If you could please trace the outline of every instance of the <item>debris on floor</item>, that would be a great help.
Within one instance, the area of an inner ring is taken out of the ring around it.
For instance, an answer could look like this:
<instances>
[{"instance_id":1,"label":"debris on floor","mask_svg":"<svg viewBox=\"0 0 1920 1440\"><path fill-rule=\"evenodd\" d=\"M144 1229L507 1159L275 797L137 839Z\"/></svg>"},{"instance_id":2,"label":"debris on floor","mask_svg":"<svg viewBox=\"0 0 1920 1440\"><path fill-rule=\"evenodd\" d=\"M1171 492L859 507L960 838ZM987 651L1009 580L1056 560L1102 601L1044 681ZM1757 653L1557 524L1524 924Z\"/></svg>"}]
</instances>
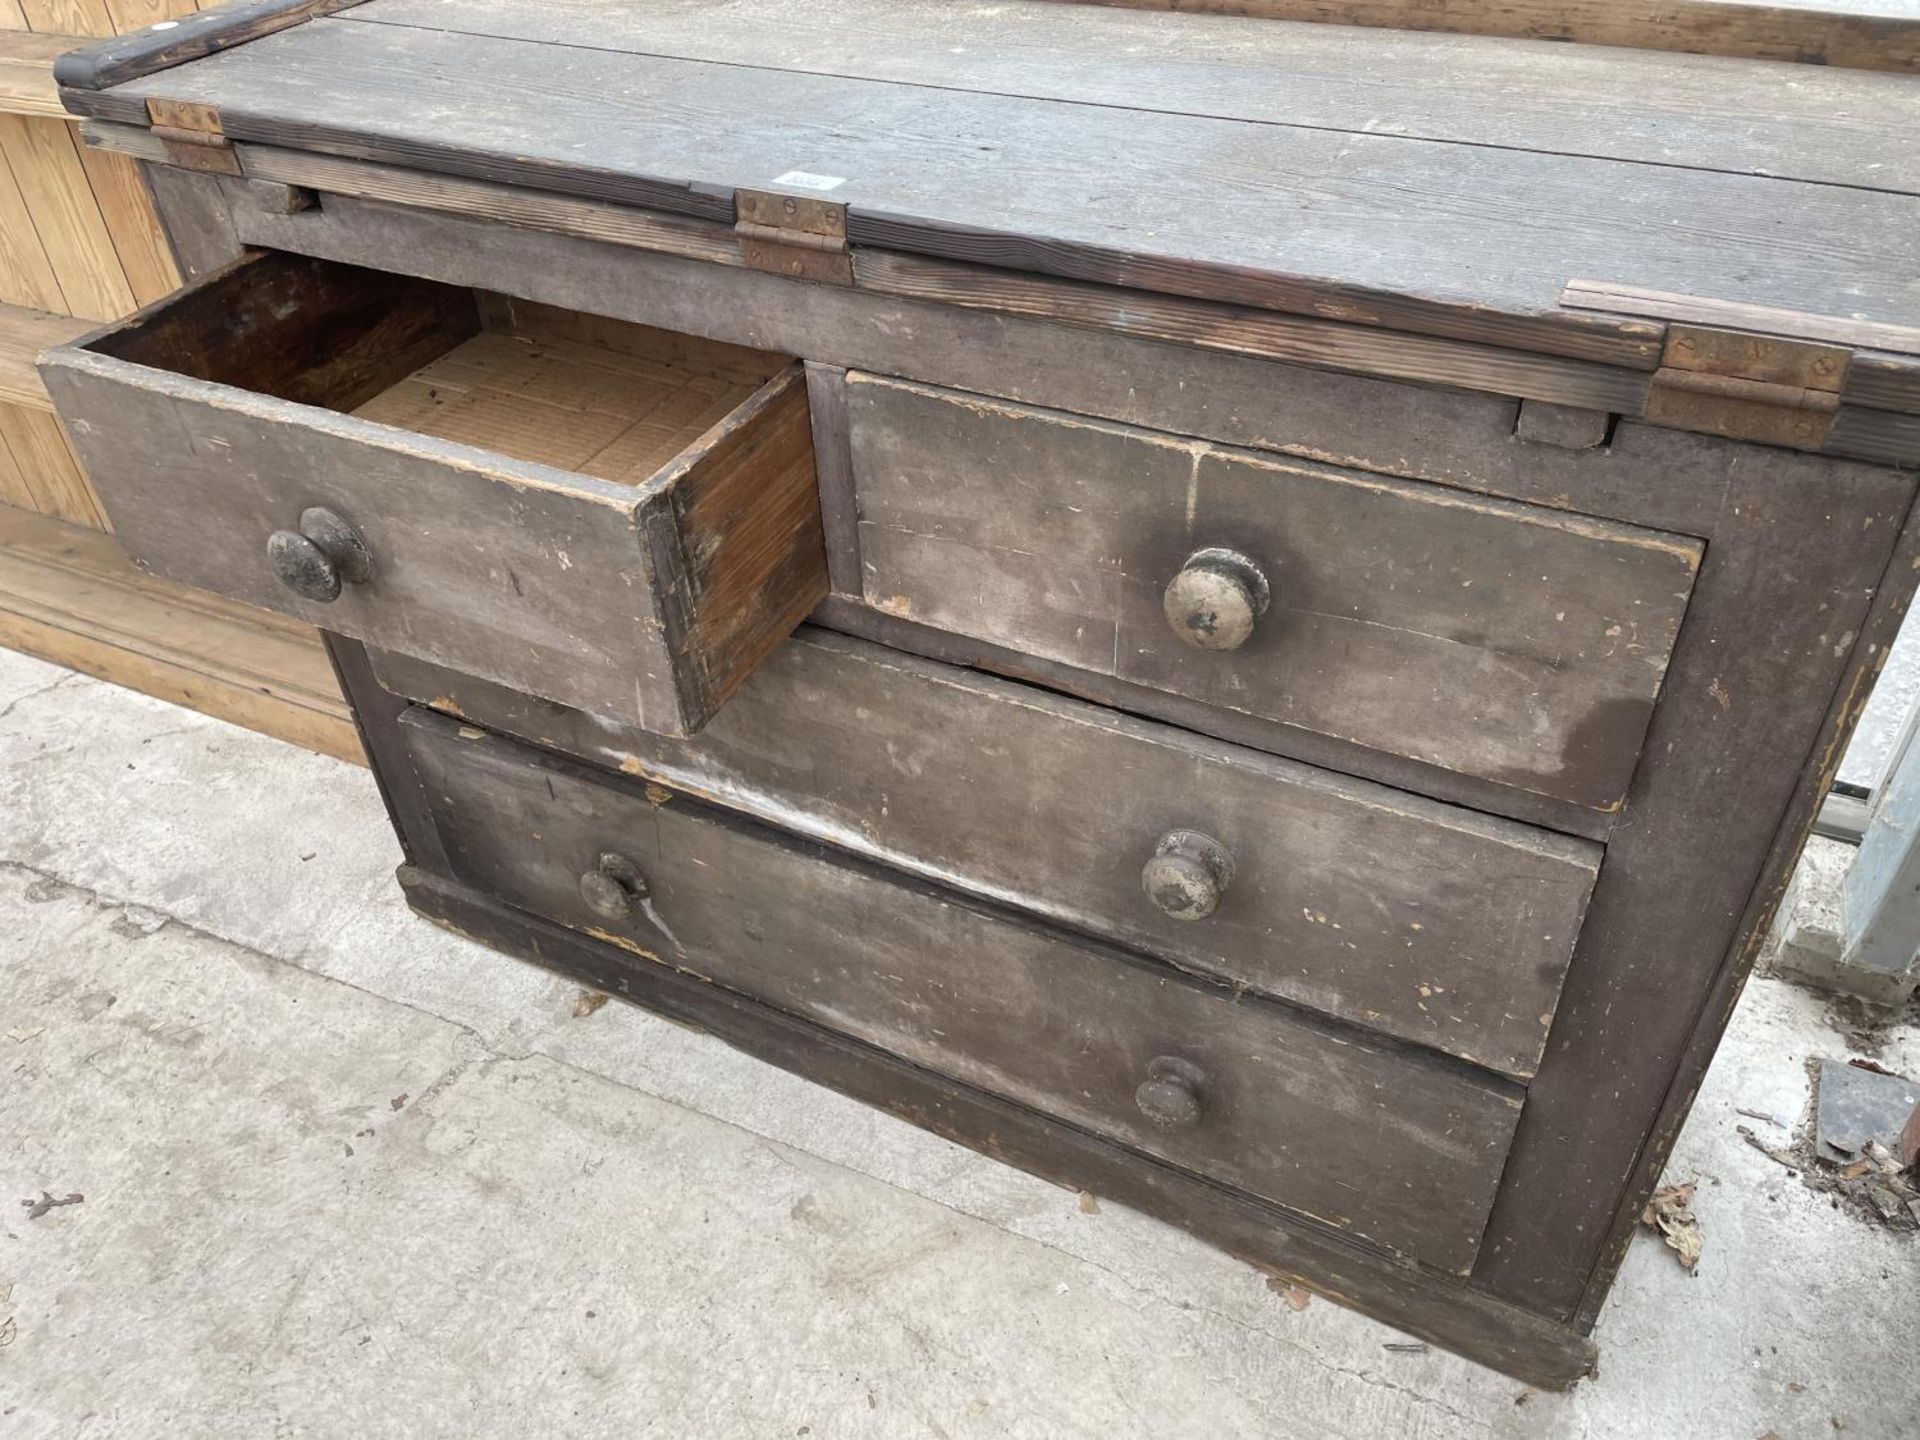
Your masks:
<instances>
[{"instance_id":1,"label":"debris on floor","mask_svg":"<svg viewBox=\"0 0 1920 1440\"><path fill-rule=\"evenodd\" d=\"M1920 1022L1920 994L1903 1007L1890 1008L1871 1004L1854 996L1834 995L1829 997L1825 1017L1827 1025L1846 1040L1849 1051L1872 1058L1881 1055L1893 1035Z\"/></svg>"},{"instance_id":2,"label":"debris on floor","mask_svg":"<svg viewBox=\"0 0 1920 1440\"><path fill-rule=\"evenodd\" d=\"M28 1209L27 1220L38 1220L54 1209L83 1203L84 1197L79 1193L70 1193L63 1198L56 1198L43 1188L38 1199L21 1199L20 1204Z\"/></svg>"},{"instance_id":3,"label":"debris on floor","mask_svg":"<svg viewBox=\"0 0 1920 1440\"><path fill-rule=\"evenodd\" d=\"M1861 1156L1870 1142L1877 1142L1891 1153L1898 1145L1901 1128L1920 1100L1920 1084L1900 1077L1873 1063L1845 1063L1824 1059L1818 1062L1816 1081L1815 1154L1828 1163L1845 1165Z\"/></svg>"},{"instance_id":4,"label":"debris on floor","mask_svg":"<svg viewBox=\"0 0 1920 1440\"><path fill-rule=\"evenodd\" d=\"M1643 1225L1660 1233L1666 1245L1673 1250L1684 1267L1690 1272L1696 1270L1703 1248L1703 1236L1698 1219L1689 1208L1698 1182L1688 1182L1680 1185L1664 1186L1656 1190L1642 1211L1641 1221Z\"/></svg>"},{"instance_id":5,"label":"debris on floor","mask_svg":"<svg viewBox=\"0 0 1920 1440\"><path fill-rule=\"evenodd\" d=\"M1268 1288L1282 1297L1290 1308L1297 1312L1306 1310L1311 1300L1311 1292L1280 1276L1270 1276L1266 1282Z\"/></svg>"},{"instance_id":6,"label":"debris on floor","mask_svg":"<svg viewBox=\"0 0 1920 1440\"><path fill-rule=\"evenodd\" d=\"M1920 1154L1920 1127L1911 1118L1920 1113L1920 1084L1891 1072L1874 1061L1817 1059L1807 1063L1814 1084L1808 1115L1788 1146L1774 1146L1743 1124L1737 1128L1745 1142L1798 1176L1808 1189L1831 1197L1834 1208L1898 1232L1920 1232Z\"/></svg>"},{"instance_id":7,"label":"debris on floor","mask_svg":"<svg viewBox=\"0 0 1920 1440\"><path fill-rule=\"evenodd\" d=\"M583 988L579 992L571 1011L575 1018L585 1018L592 1015L607 1004L611 997L607 993Z\"/></svg>"}]
</instances>

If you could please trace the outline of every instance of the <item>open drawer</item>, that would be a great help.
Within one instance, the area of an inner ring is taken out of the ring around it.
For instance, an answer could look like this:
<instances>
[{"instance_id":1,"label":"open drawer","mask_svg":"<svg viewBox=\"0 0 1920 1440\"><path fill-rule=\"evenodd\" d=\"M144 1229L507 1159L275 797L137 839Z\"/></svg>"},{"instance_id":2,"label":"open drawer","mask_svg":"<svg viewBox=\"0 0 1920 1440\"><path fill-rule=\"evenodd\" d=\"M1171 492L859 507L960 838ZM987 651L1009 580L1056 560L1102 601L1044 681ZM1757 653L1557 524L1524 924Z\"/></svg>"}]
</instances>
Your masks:
<instances>
[{"instance_id":1,"label":"open drawer","mask_svg":"<svg viewBox=\"0 0 1920 1440\"><path fill-rule=\"evenodd\" d=\"M691 734L827 592L804 375L790 359L446 285L287 254L249 255L134 318L43 356L41 372L120 539L142 568L659 734Z\"/></svg>"}]
</instances>

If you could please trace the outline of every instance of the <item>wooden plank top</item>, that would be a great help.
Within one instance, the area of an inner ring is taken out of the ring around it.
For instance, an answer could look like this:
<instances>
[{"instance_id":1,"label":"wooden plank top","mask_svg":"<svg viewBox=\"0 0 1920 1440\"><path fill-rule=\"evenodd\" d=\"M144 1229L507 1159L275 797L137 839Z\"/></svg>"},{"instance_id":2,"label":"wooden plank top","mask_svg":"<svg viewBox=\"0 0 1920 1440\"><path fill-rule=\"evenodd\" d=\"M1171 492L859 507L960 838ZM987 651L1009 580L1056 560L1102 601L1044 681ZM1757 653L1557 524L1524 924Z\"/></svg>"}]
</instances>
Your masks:
<instances>
[{"instance_id":1,"label":"wooden plank top","mask_svg":"<svg viewBox=\"0 0 1920 1440\"><path fill-rule=\"evenodd\" d=\"M819 194L846 205L850 242L1651 369L1663 325L1563 306L1570 280L1920 328L1920 161L1908 139L1920 125L1920 79L1759 61L1041 3L956 8L933 0L746 0L722 7L676 0L375 0L85 98L97 114L137 119L151 96L216 105L228 137L375 159L729 221L737 186Z\"/></svg>"},{"instance_id":2,"label":"wooden plank top","mask_svg":"<svg viewBox=\"0 0 1920 1440\"><path fill-rule=\"evenodd\" d=\"M1920 71L1920 6L1913 0L1081 0L1089 3L1457 33L1544 39L1885 70Z\"/></svg>"},{"instance_id":3,"label":"wooden plank top","mask_svg":"<svg viewBox=\"0 0 1920 1440\"><path fill-rule=\"evenodd\" d=\"M78 38L21 31L0 32L0 113L65 118L66 112L59 97L52 72L55 61L59 55L87 42Z\"/></svg>"}]
</instances>

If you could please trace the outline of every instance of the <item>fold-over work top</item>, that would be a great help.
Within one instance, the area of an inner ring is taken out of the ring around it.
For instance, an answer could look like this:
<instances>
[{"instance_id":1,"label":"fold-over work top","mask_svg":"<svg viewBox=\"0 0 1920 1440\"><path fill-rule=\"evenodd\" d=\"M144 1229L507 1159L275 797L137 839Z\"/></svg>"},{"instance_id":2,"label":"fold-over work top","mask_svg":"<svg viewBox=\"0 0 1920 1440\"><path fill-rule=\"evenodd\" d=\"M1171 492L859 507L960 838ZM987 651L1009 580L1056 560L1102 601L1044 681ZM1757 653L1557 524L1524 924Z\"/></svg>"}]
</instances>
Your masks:
<instances>
[{"instance_id":1,"label":"fold-over work top","mask_svg":"<svg viewBox=\"0 0 1920 1440\"><path fill-rule=\"evenodd\" d=\"M1244 312L1287 315L1590 365L1598 407L1637 414L1651 372L1701 368L1672 350L1674 325L1707 325L1835 351L1811 370L1805 353L1707 370L1813 397L1820 437L1742 436L1821 449L1834 411L1920 412L1920 76L1781 62L1021 0L979 7L924 0L446 0L284 1L251 7L280 18L141 62L155 36L111 42L61 70L70 109L141 126L186 106L228 142L318 152L734 225L741 190L818 199L842 222L855 285L900 255L1199 302L1223 323ZM1885 434L1845 453L1898 459ZM1463 349L1461 384L1481 385Z\"/></svg>"}]
</instances>

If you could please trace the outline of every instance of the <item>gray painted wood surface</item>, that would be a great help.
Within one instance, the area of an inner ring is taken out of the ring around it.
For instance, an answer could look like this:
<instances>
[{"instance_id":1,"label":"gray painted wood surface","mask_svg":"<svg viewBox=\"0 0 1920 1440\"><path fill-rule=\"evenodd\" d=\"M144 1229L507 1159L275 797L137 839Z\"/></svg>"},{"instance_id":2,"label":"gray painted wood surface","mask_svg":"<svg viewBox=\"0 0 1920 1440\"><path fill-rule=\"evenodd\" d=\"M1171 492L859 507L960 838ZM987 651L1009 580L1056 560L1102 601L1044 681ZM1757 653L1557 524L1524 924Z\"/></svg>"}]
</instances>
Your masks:
<instances>
[{"instance_id":1,"label":"gray painted wood surface","mask_svg":"<svg viewBox=\"0 0 1920 1440\"><path fill-rule=\"evenodd\" d=\"M580 238L330 195L323 208L290 217L236 209L233 221L246 242L482 288L849 368L858 368L1009 400L1307 458L1696 535L1710 534L1734 479L1757 466L1816 485L1824 472L1817 458L1622 421L1607 447L1575 452L1515 442L1516 401L1215 352L1047 321L823 286Z\"/></svg>"},{"instance_id":2,"label":"gray painted wood surface","mask_svg":"<svg viewBox=\"0 0 1920 1440\"><path fill-rule=\"evenodd\" d=\"M1599 847L1215 742L1104 709L810 628L783 645L697 738L669 742L399 655L374 651L374 672L387 689L595 763L653 779L775 824L1209 974L1521 1077L1533 1072L1600 857ZM1232 853L1235 874L1214 914L1189 923L1161 915L1141 888L1141 870L1159 837L1178 828L1206 832Z\"/></svg>"},{"instance_id":3,"label":"gray painted wood surface","mask_svg":"<svg viewBox=\"0 0 1920 1440\"><path fill-rule=\"evenodd\" d=\"M1470 1266L1520 1103L1517 1094L1438 1060L1308 1025L1285 1010L1029 927L732 824L665 791L621 787L447 717L416 709L401 722L455 877L503 900L894 1052L915 1063L1015 1100L1452 1272ZM1151 1061L1163 1055L1197 1066L1202 1104L1197 1124L1166 1132L1146 1122L1134 1100ZM627 921L601 919L580 898L579 877L609 850L636 861L649 894Z\"/></svg>"},{"instance_id":4,"label":"gray painted wood surface","mask_svg":"<svg viewBox=\"0 0 1920 1440\"><path fill-rule=\"evenodd\" d=\"M1311 314L1335 304L1344 318L1591 358L1650 363L1659 327L1561 309L1560 290L1573 277L1913 325L1920 316L1920 199L1905 195L1709 171L1006 96L520 41L326 18L106 93L123 104L154 95L217 105L227 135L520 182L727 220L734 187L768 187L793 170L842 178L832 197L849 205L848 238L859 243ZM1848 265L1833 265L1831 247L1805 238L1846 236ZM1216 212L1230 194L1231 224Z\"/></svg>"},{"instance_id":5,"label":"gray painted wood surface","mask_svg":"<svg viewBox=\"0 0 1920 1440\"><path fill-rule=\"evenodd\" d=\"M816 517L807 531L794 499L814 505L800 372L777 377L734 412L741 431L778 423L783 454L769 458L755 436L718 428L642 485L618 484L337 413L370 398L479 326L470 296L421 300L425 317L403 334L377 304L371 322L331 307L362 286L352 275L275 278L297 267L268 256L223 269L159 308L43 359L46 383L128 552L149 571L667 734L697 730L730 688L826 589ZM373 556L373 574L326 603L300 597L281 584L267 558L268 536L292 528L309 506L327 505L358 530ZM793 544L803 545L798 566L783 564ZM392 311L415 303L401 290Z\"/></svg>"},{"instance_id":6,"label":"gray painted wood surface","mask_svg":"<svg viewBox=\"0 0 1920 1440\"><path fill-rule=\"evenodd\" d=\"M956 6L944 0L738 0L721 7L690 0L546 0L536 8L498 0L379 0L346 17L381 24L443 28L675 57L1182 114L1787 177L1914 193L1920 190L1920 160L1909 140L1920 124L1920 91L1903 76L1753 65L1740 60L1515 40L1219 16L1202 18L1020 0L986 6Z\"/></svg>"},{"instance_id":7,"label":"gray painted wood surface","mask_svg":"<svg viewBox=\"0 0 1920 1440\"><path fill-rule=\"evenodd\" d=\"M1049 659L1599 809L1617 807L1631 775L1700 558L1699 542L1315 466L1286 462L854 373L846 392L865 600L886 611ZM1184 644L1162 613L1162 594L1191 552L1219 546L1250 556L1272 584L1273 604L1243 648L1221 653Z\"/></svg>"},{"instance_id":8,"label":"gray painted wood surface","mask_svg":"<svg viewBox=\"0 0 1920 1440\"><path fill-rule=\"evenodd\" d=\"M1007 1164L1161 1220L1240 1257L1270 1277L1280 1277L1535 1386L1561 1390L1593 1370L1596 1348L1591 1340L1569 1328L1492 1298L1441 1272L1415 1265L1247 1195L1138 1155L1125 1147L973 1086L964 1085L806 1019L770 1008L687 973L638 959L631 952L511 908L434 872L406 866L399 874L409 902L420 915L464 936L698 1029L731 1046Z\"/></svg>"}]
</instances>

